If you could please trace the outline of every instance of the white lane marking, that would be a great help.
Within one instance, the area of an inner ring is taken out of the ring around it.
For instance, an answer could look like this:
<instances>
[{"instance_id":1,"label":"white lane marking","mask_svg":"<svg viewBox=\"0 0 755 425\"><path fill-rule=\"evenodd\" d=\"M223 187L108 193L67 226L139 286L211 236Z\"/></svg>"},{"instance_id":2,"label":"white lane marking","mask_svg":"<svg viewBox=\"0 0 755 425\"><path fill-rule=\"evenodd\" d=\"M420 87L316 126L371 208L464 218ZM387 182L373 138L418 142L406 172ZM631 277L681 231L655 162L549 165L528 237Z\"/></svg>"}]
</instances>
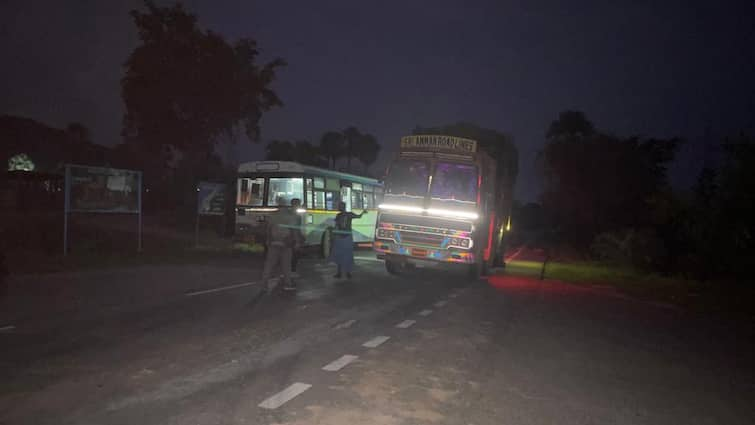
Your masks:
<instances>
[{"instance_id":1,"label":"white lane marking","mask_svg":"<svg viewBox=\"0 0 755 425\"><path fill-rule=\"evenodd\" d=\"M416 323L416 321L414 320L405 320L395 326L398 328L400 328L405 329L410 327Z\"/></svg>"},{"instance_id":2,"label":"white lane marking","mask_svg":"<svg viewBox=\"0 0 755 425\"><path fill-rule=\"evenodd\" d=\"M342 329L351 327L355 322L356 324L356 320L353 319L339 324L333 329Z\"/></svg>"},{"instance_id":3,"label":"white lane marking","mask_svg":"<svg viewBox=\"0 0 755 425\"><path fill-rule=\"evenodd\" d=\"M418 314L421 316L430 316L428 315L432 314L432 310L426 309L421 311Z\"/></svg>"},{"instance_id":4,"label":"white lane marking","mask_svg":"<svg viewBox=\"0 0 755 425\"><path fill-rule=\"evenodd\" d=\"M349 364L359 357L355 355L345 355L330 363L322 368L322 370L329 371L337 371L341 369Z\"/></svg>"},{"instance_id":5,"label":"white lane marking","mask_svg":"<svg viewBox=\"0 0 755 425\"><path fill-rule=\"evenodd\" d=\"M449 298L455 298L459 295L456 293L451 293L450 295L449 293Z\"/></svg>"},{"instance_id":6,"label":"white lane marking","mask_svg":"<svg viewBox=\"0 0 755 425\"><path fill-rule=\"evenodd\" d=\"M11 331L15 329L15 326L11 325L6 326L0 327L0 332L4 332Z\"/></svg>"},{"instance_id":7,"label":"white lane marking","mask_svg":"<svg viewBox=\"0 0 755 425\"><path fill-rule=\"evenodd\" d=\"M379 346L391 338L388 336L378 336L366 342L361 346L365 347L370 348L375 348Z\"/></svg>"},{"instance_id":8,"label":"white lane marking","mask_svg":"<svg viewBox=\"0 0 755 425\"><path fill-rule=\"evenodd\" d=\"M437 308L440 308L446 305L448 301L442 300L437 302L433 305Z\"/></svg>"},{"instance_id":9,"label":"white lane marking","mask_svg":"<svg viewBox=\"0 0 755 425\"><path fill-rule=\"evenodd\" d=\"M298 382L291 385L287 388L263 401L257 406L267 409L276 409L305 391L309 389L313 385Z\"/></svg>"},{"instance_id":10,"label":"white lane marking","mask_svg":"<svg viewBox=\"0 0 755 425\"><path fill-rule=\"evenodd\" d=\"M353 259L358 260L366 261L379 262L383 262L383 260L371 257L356 257Z\"/></svg>"},{"instance_id":11,"label":"white lane marking","mask_svg":"<svg viewBox=\"0 0 755 425\"><path fill-rule=\"evenodd\" d=\"M253 282L248 282L237 284L216 288L186 293L185 296L194 296L212 293L218 292L235 289L248 286L259 284L260 282L255 281Z\"/></svg>"}]
</instances>

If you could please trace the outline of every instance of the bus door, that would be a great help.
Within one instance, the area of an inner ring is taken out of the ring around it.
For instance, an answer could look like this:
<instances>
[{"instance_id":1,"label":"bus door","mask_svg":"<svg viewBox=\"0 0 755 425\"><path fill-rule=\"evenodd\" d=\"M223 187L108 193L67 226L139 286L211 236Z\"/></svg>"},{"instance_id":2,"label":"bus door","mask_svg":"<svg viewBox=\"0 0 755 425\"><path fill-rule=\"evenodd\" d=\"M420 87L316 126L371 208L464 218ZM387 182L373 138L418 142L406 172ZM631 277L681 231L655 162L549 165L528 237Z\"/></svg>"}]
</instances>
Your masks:
<instances>
[{"instance_id":1,"label":"bus door","mask_svg":"<svg viewBox=\"0 0 755 425\"><path fill-rule=\"evenodd\" d=\"M351 187L349 187L343 186L345 187L341 187L341 192L340 196L342 203L343 201L346 205L346 211L352 211Z\"/></svg>"}]
</instances>

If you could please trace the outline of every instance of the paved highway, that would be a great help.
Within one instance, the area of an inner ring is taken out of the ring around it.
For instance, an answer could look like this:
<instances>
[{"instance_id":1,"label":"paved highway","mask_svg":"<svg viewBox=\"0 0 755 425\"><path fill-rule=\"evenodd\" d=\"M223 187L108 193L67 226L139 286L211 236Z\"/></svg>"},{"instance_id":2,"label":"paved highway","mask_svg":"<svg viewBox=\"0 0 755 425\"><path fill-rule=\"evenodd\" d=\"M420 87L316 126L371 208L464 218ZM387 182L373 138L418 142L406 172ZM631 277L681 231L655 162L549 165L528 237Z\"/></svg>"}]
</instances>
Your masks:
<instances>
[{"instance_id":1,"label":"paved highway","mask_svg":"<svg viewBox=\"0 0 755 425\"><path fill-rule=\"evenodd\" d=\"M333 267L312 259L303 259L297 295L258 298L259 262L237 259L191 266L152 266L13 278L0 315L0 424L477 424L755 424L755 388L752 341L736 328L691 318L679 311L622 298L606 291L589 290L567 285L497 277L486 283L467 284L463 272L440 267L419 269L399 278L385 274L382 263L362 252L353 281L332 279Z\"/></svg>"}]
</instances>

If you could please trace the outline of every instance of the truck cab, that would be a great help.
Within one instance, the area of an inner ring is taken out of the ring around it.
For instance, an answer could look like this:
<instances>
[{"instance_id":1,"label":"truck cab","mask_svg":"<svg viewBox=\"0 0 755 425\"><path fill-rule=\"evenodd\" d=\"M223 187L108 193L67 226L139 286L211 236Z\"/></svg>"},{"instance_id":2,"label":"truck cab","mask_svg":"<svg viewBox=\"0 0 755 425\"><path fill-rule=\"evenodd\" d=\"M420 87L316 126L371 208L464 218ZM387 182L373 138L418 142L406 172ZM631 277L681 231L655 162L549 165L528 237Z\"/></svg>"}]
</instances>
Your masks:
<instances>
[{"instance_id":1,"label":"truck cab","mask_svg":"<svg viewBox=\"0 0 755 425\"><path fill-rule=\"evenodd\" d=\"M384 259L388 272L395 273L411 262L430 261L466 265L473 275L483 274L492 256L493 230L498 220L495 205L495 163L486 153L477 151L477 141L457 137L437 135L416 135L402 138L399 154L390 164L386 178L384 201L380 206L376 226L374 248L378 257Z\"/></svg>"}]
</instances>

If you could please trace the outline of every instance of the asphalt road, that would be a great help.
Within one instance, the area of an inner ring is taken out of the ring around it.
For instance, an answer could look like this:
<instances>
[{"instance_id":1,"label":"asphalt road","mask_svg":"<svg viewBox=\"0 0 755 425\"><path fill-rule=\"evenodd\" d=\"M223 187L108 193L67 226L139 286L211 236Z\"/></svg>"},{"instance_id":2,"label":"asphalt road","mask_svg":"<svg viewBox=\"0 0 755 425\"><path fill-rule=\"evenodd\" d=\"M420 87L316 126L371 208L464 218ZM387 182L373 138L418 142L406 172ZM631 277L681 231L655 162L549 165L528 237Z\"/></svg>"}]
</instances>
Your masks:
<instances>
[{"instance_id":1,"label":"asphalt road","mask_svg":"<svg viewBox=\"0 0 755 425\"><path fill-rule=\"evenodd\" d=\"M189 266L157 266L14 278L0 312L0 424L10 424L512 424L755 424L755 385L751 333L728 324L694 319L679 311L620 298L609 292L526 280L495 278L488 283L468 283L460 271L444 268L423 268L399 278L386 275L382 263L361 252L353 281L333 280L333 268L312 259L303 260L297 295L257 298L259 264L235 260Z\"/></svg>"}]
</instances>

